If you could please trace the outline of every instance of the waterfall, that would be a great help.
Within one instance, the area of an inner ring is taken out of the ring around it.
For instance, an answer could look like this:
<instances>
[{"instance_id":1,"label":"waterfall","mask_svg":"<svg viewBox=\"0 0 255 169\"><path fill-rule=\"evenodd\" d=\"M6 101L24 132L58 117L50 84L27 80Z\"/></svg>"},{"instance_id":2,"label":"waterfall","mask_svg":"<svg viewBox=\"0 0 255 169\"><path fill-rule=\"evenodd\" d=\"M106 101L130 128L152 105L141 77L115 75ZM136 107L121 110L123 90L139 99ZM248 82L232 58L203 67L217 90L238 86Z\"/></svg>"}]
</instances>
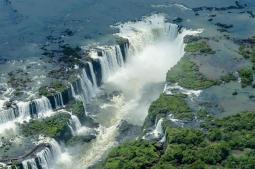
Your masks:
<instances>
[{"instance_id":1,"label":"waterfall","mask_svg":"<svg viewBox=\"0 0 255 169\"><path fill-rule=\"evenodd\" d=\"M69 121L70 125L69 123L69 127L71 131L73 136L77 135L78 131L80 130L82 126L77 116L73 115L74 114L68 113L71 115L71 119Z\"/></svg>"},{"instance_id":2,"label":"waterfall","mask_svg":"<svg viewBox=\"0 0 255 169\"><path fill-rule=\"evenodd\" d=\"M81 80L81 85L84 98L85 101L88 102L94 97L96 96L96 92L93 87L93 85L89 79L85 69L82 69L80 80Z\"/></svg>"},{"instance_id":3,"label":"waterfall","mask_svg":"<svg viewBox=\"0 0 255 169\"><path fill-rule=\"evenodd\" d=\"M73 136L78 135L84 135L88 134L89 131L91 131L91 129L85 126L82 126L80 121L78 117L69 112L66 113L69 113L71 116L71 118L69 122L69 127L71 131Z\"/></svg>"},{"instance_id":4,"label":"waterfall","mask_svg":"<svg viewBox=\"0 0 255 169\"><path fill-rule=\"evenodd\" d=\"M77 95L73 86L73 84L70 84L71 91L72 97L76 100L81 100L80 96L78 94Z\"/></svg>"},{"instance_id":5,"label":"waterfall","mask_svg":"<svg viewBox=\"0 0 255 169\"><path fill-rule=\"evenodd\" d=\"M19 122L21 123L25 121L28 121L33 118L41 118L51 116L54 112L52 111L52 107L48 98L43 96L43 97L31 101L23 102L19 101L21 102L16 103L16 107L12 107L12 108L6 110L2 110L0 113L0 124L3 124L6 129L14 126L15 122ZM12 124L14 125L7 125L7 123Z\"/></svg>"},{"instance_id":6,"label":"waterfall","mask_svg":"<svg viewBox=\"0 0 255 169\"><path fill-rule=\"evenodd\" d=\"M64 107L63 99L62 94L63 93L58 92L60 93L58 93L55 95L54 96L55 107L57 108L61 108Z\"/></svg>"},{"instance_id":7,"label":"waterfall","mask_svg":"<svg viewBox=\"0 0 255 169\"><path fill-rule=\"evenodd\" d=\"M25 159L27 160L22 161L22 165L24 169L49 169L53 168L51 167L54 163L57 158L61 155L61 149L59 145L55 140L51 140L48 144L49 144L49 146L45 146L40 152L37 152L34 156L36 157L29 159Z\"/></svg>"},{"instance_id":8,"label":"waterfall","mask_svg":"<svg viewBox=\"0 0 255 169\"><path fill-rule=\"evenodd\" d=\"M38 169L37 166L35 159L27 159L29 160L22 161L22 163L23 169Z\"/></svg>"},{"instance_id":9,"label":"waterfall","mask_svg":"<svg viewBox=\"0 0 255 169\"><path fill-rule=\"evenodd\" d=\"M15 109L11 108L6 110L1 110L0 115L0 124L10 121L14 120L16 117L15 113Z\"/></svg>"},{"instance_id":10,"label":"waterfall","mask_svg":"<svg viewBox=\"0 0 255 169\"><path fill-rule=\"evenodd\" d=\"M91 98L96 96L95 89L94 91L93 85L89 79L85 69L82 69L82 77L81 75L82 79L82 83L83 81L82 86L84 88L86 88L88 100L92 99Z\"/></svg>"},{"instance_id":11,"label":"waterfall","mask_svg":"<svg viewBox=\"0 0 255 169\"><path fill-rule=\"evenodd\" d=\"M47 114L51 112L52 112L52 108L50 102L48 98L43 96L42 98L33 100L32 102L35 104L36 114L38 118L44 117L49 115Z\"/></svg>"},{"instance_id":12,"label":"waterfall","mask_svg":"<svg viewBox=\"0 0 255 169\"><path fill-rule=\"evenodd\" d=\"M157 15L153 15L150 17L145 18L141 21L135 22L129 22L122 24L116 27L120 29L120 32L116 34L124 39L128 39L129 43L129 45L128 52L130 56L133 56L142 51L144 48L146 46L163 39L173 40L177 37L178 33L178 25L165 22L165 18L162 16Z\"/></svg>"},{"instance_id":13,"label":"waterfall","mask_svg":"<svg viewBox=\"0 0 255 169\"><path fill-rule=\"evenodd\" d=\"M164 135L160 141L158 142L162 143L165 143L167 134L167 131L165 131Z\"/></svg>"},{"instance_id":14,"label":"waterfall","mask_svg":"<svg viewBox=\"0 0 255 169\"><path fill-rule=\"evenodd\" d=\"M97 88L97 82L95 74L92 63L90 62L88 62L89 67L91 76L92 76L92 79L94 90L98 89Z\"/></svg>"},{"instance_id":15,"label":"waterfall","mask_svg":"<svg viewBox=\"0 0 255 169\"><path fill-rule=\"evenodd\" d=\"M177 37L178 33L178 25L169 23L168 25L167 23L166 29L168 30L165 30L165 34L169 39L173 40Z\"/></svg>"},{"instance_id":16,"label":"waterfall","mask_svg":"<svg viewBox=\"0 0 255 169\"><path fill-rule=\"evenodd\" d=\"M54 157L52 153L51 154L51 149L47 147L47 148L44 149L36 155L38 160L39 166L44 169L49 169L52 164Z\"/></svg>"},{"instance_id":17,"label":"waterfall","mask_svg":"<svg viewBox=\"0 0 255 169\"><path fill-rule=\"evenodd\" d=\"M149 139L147 140L154 139L158 139L162 137L164 130L163 132L162 124L164 119L162 118L161 117L158 121L156 118L155 126L153 130L145 134L142 138L145 139Z\"/></svg>"},{"instance_id":18,"label":"waterfall","mask_svg":"<svg viewBox=\"0 0 255 169\"><path fill-rule=\"evenodd\" d=\"M18 117L19 121L27 121L31 118L30 109L30 102L19 102L17 103Z\"/></svg>"},{"instance_id":19,"label":"waterfall","mask_svg":"<svg viewBox=\"0 0 255 169\"><path fill-rule=\"evenodd\" d=\"M102 48L102 56L99 57L98 56L101 67L102 73L102 81L105 82L110 75L114 73L121 67L124 65L124 61L123 56L120 49L119 45L115 45L117 46L110 46L106 48Z\"/></svg>"},{"instance_id":20,"label":"waterfall","mask_svg":"<svg viewBox=\"0 0 255 169\"><path fill-rule=\"evenodd\" d=\"M156 138L160 137L163 133L162 122L163 122L163 118L161 118L161 119L157 121L155 128L152 133Z\"/></svg>"},{"instance_id":21,"label":"waterfall","mask_svg":"<svg viewBox=\"0 0 255 169\"><path fill-rule=\"evenodd\" d=\"M116 53L117 61L120 67L122 67L124 65L124 61L122 53L119 45L116 45L115 47Z\"/></svg>"}]
</instances>

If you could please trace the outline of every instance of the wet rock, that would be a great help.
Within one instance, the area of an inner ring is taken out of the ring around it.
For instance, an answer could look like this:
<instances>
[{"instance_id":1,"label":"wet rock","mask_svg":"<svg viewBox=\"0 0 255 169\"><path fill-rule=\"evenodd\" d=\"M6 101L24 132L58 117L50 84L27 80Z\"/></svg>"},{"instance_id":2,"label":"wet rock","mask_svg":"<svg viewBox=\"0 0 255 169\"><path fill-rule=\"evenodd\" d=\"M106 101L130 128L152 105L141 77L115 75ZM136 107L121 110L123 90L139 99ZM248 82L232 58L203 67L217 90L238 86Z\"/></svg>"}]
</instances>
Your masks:
<instances>
[{"instance_id":1,"label":"wet rock","mask_svg":"<svg viewBox=\"0 0 255 169\"><path fill-rule=\"evenodd\" d=\"M255 18L255 13L254 15L253 11L247 11L247 12L251 18Z\"/></svg>"},{"instance_id":2,"label":"wet rock","mask_svg":"<svg viewBox=\"0 0 255 169\"><path fill-rule=\"evenodd\" d=\"M74 32L72 30L68 29L66 29L63 33L64 36L73 36L74 34Z\"/></svg>"},{"instance_id":3,"label":"wet rock","mask_svg":"<svg viewBox=\"0 0 255 169\"><path fill-rule=\"evenodd\" d=\"M235 91L231 94L234 96L238 94L237 91Z\"/></svg>"},{"instance_id":4,"label":"wet rock","mask_svg":"<svg viewBox=\"0 0 255 169\"><path fill-rule=\"evenodd\" d=\"M231 24L227 24L219 23L219 22L215 24L217 26L222 28L223 29L228 29L233 27L233 25Z\"/></svg>"},{"instance_id":5,"label":"wet rock","mask_svg":"<svg viewBox=\"0 0 255 169\"><path fill-rule=\"evenodd\" d=\"M69 141L68 139L67 145L69 146L73 146L77 144L82 144L87 143L91 141L96 138L96 136L92 134L91 135L81 136L76 136L72 137Z\"/></svg>"},{"instance_id":6,"label":"wet rock","mask_svg":"<svg viewBox=\"0 0 255 169\"><path fill-rule=\"evenodd\" d=\"M119 134L118 135L116 138L119 143L122 143L128 140L132 140L136 138L141 132L141 127L136 125L131 124L124 120L123 120L118 127Z\"/></svg>"},{"instance_id":7,"label":"wet rock","mask_svg":"<svg viewBox=\"0 0 255 169\"><path fill-rule=\"evenodd\" d=\"M223 11L235 9L242 9L246 6L242 6L239 2L240 1L235 1L235 5L232 5L224 7L216 7L204 6L193 8L191 9L195 12L202 11L204 10L211 11Z\"/></svg>"},{"instance_id":8,"label":"wet rock","mask_svg":"<svg viewBox=\"0 0 255 169\"><path fill-rule=\"evenodd\" d=\"M182 18L178 17L174 19L173 18L173 23L180 23L184 20Z\"/></svg>"}]
</instances>

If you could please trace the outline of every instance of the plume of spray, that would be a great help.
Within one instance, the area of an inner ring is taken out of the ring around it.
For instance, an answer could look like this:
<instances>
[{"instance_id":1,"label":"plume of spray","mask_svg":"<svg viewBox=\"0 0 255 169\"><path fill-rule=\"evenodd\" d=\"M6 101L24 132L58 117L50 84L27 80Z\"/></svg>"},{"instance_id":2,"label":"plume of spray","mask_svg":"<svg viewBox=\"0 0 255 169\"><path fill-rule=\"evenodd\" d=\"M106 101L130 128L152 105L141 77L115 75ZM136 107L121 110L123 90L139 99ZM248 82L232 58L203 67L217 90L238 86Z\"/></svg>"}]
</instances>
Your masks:
<instances>
[{"instance_id":1,"label":"plume of spray","mask_svg":"<svg viewBox=\"0 0 255 169\"><path fill-rule=\"evenodd\" d=\"M115 115L112 119L111 126L107 127L100 126L99 135L90 148L86 151L81 159L85 168L87 168L93 165L102 158L103 154L110 148L116 144L115 137L118 131L118 126L121 122L121 120L126 119L133 111L134 113L137 109L145 114L138 118L144 119L148 110L149 102L144 105L139 103L144 87L149 84L160 83L164 82L166 72L180 60L184 53L184 46L183 39L185 35L197 34L201 31L192 31L183 29L182 33L178 33L178 25L167 23L163 15L152 15L154 16L144 18L143 20L136 22L128 22L117 26L119 29L117 36L128 39L129 43L128 55L126 64L115 73L108 77L105 85L110 85L115 89L119 89L124 93L119 97L113 98L111 105L117 109Z\"/></svg>"}]
</instances>

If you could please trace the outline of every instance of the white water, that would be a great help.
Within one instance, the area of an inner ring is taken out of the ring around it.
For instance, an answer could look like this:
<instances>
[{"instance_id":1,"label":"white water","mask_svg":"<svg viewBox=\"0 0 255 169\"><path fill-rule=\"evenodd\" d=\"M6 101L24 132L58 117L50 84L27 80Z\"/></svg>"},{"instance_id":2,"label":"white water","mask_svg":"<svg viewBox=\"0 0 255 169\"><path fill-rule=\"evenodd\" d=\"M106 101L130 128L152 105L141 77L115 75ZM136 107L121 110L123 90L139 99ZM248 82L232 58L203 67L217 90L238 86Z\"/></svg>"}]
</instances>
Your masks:
<instances>
[{"instance_id":1,"label":"white water","mask_svg":"<svg viewBox=\"0 0 255 169\"><path fill-rule=\"evenodd\" d=\"M172 93L173 95L172 90L178 90L183 94L185 94L192 97L194 96L197 97L201 94L202 90L195 90L187 89L182 87L177 84L165 84L164 91L162 92L168 95L172 95Z\"/></svg>"},{"instance_id":2,"label":"white water","mask_svg":"<svg viewBox=\"0 0 255 169\"><path fill-rule=\"evenodd\" d=\"M163 133L162 122L163 122L163 118L162 118L159 120L158 121L156 124L155 128L152 133L153 133L153 134L156 138L160 137Z\"/></svg>"},{"instance_id":3,"label":"white water","mask_svg":"<svg viewBox=\"0 0 255 169\"><path fill-rule=\"evenodd\" d=\"M145 139L156 139L160 138L163 134L163 132L164 132L162 127L163 119L164 118L161 118L157 121L156 119L155 127L151 132L144 134L146 135L142 138Z\"/></svg>"},{"instance_id":4,"label":"white water","mask_svg":"<svg viewBox=\"0 0 255 169\"><path fill-rule=\"evenodd\" d=\"M0 115L0 124L5 123L9 121L14 120L16 118L15 114L14 109L9 109L5 110L1 110Z\"/></svg>"},{"instance_id":5,"label":"white water","mask_svg":"<svg viewBox=\"0 0 255 169\"><path fill-rule=\"evenodd\" d=\"M92 63L90 62L88 62L89 67L90 71L90 73L92 77L93 86L94 90L97 90L97 86L98 88L97 83L97 82L95 74Z\"/></svg>"},{"instance_id":6,"label":"white water","mask_svg":"<svg viewBox=\"0 0 255 169\"><path fill-rule=\"evenodd\" d=\"M42 98L33 100L33 103L35 103L37 117L40 118L50 116L53 112L49 99L46 97L42 96Z\"/></svg>"},{"instance_id":7,"label":"white water","mask_svg":"<svg viewBox=\"0 0 255 169\"><path fill-rule=\"evenodd\" d=\"M35 159L28 159L22 162L22 164L23 168L26 169L37 169L37 167Z\"/></svg>"},{"instance_id":8,"label":"white water","mask_svg":"<svg viewBox=\"0 0 255 169\"><path fill-rule=\"evenodd\" d=\"M56 93L58 94L54 95L54 100L56 108L60 108L64 107L63 98L62 93Z\"/></svg>"},{"instance_id":9,"label":"white water","mask_svg":"<svg viewBox=\"0 0 255 169\"><path fill-rule=\"evenodd\" d=\"M91 128L85 127L87 126L82 126L82 125L78 117L69 112L68 112L71 116L70 122L69 126L71 130L73 136L80 135L84 135L89 134L90 131L92 131Z\"/></svg>"},{"instance_id":10,"label":"white water","mask_svg":"<svg viewBox=\"0 0 255 169\"><path fill-rule=\"evenodd\" d=\"M86 73L85 69L82 69L81 78L81 84L83 92L84 98L85 99L87 103L94 97L96 96L96 92L94 88L92 83L88 77L87 73Z\"/></svg>"},{"instance_id":11,"label":"white water","mask_svg":"<svg viewBox=\"0 0 255 169\"><path fill-rule=\"evenodd\" d=\"M102 47L100 48L102 52L102 56L97 56L98 60L99 59L102 71L102 81L104 82L114 73L121 68L124 64L123 57L119 46L118 45L114 46Z\"/></svg>"},{"instance_id":12,"label":"white water","mask_svg":"<svg viewBox=\"0 0 255 169\"><path fill-rule=\"evenodd\" d=\"M96 53L93 54L93 58L99 58L103 72L103 81L106 82L104 86L112 86L113 89L118 89L123 91L123 95L117 99L114 97L115 101L111 105L117 109L113 117L111 118L110 125L106 127L100 126L99 134L97 138L85 153L83 153L82 161L85 168L86 168L94 164L102 158L103 154L113 146L116 145L115 137L118 130L117 126L120 124L122 119L128 119L131 121L138 121L141 125L147 113L150 103L148 102L140 104L144 88L149 84L163 83L165 79L165 75L168 69L175 65L184 53L184 48L183 39L185 35L200 33L196 31L183 30L183 32L177 36L177 25L166 23L163 16L159 15L154 15L138 22L128 22L117 27L121 30L117 35L129 40L130 44L128 51L127 61L124 67L120 67L117 72L113 73L113 70L115 70L119 67L115 65L110 65L106 57L102 57L96 56ZM116 63L116 61L111 61L111 63ZM160 124L159 124L157 129L160 130L159 128Z\"/></svg>"},{"instance_id":13,"label":"white water","mask_svg":"<svg viewBox=\"0 0 255 169\"><path fill-rule=\"evenodd\" d=\"M35 158L28 159L23 161L22 164L23 168L26 169L40 169L38 168L47 169L51 169L54 164L56 161L61 155L62 154L61 149L58 143L53 139L47 139L42 141L43 142L45 142L49 144L50 145L49 147L45 147L39 152L35 154ZM36 164L35 159L38 159L39 166Z\"/></svg>"},{"instance_id":14,"label":"white water","mask_svg":"<svg viewBox=\"0 0 255 169\"><path fill-rule=\"evenodd\" d=\"M22 123L26 121L27 123L32 117L33 119L32 114L37 117L34 118L42 118L50 116L54 114L50 102L47 97L45 97L43 96L42 98L36 99L32 101L22 102L21 101L16 104L17 105L17 109L12 108L14 109L2 110L0 113L0 133L3 133L9 130L15 130L16 128L16 124L14 123ZM33 111L32 109L33 106Z\"/></svg>"},{"instance_id":15,"label":"white water","mask_svg":"<svg viewBox=\"0 0 255 169\"><path fill-rule=\"evenodd\" d=\"M71 89L71 93L72 95L75 100L82 100L80 96L81 95L76 94L76 92L75 92L73 84L70 84Z\"/></svg>"}]
</instances>

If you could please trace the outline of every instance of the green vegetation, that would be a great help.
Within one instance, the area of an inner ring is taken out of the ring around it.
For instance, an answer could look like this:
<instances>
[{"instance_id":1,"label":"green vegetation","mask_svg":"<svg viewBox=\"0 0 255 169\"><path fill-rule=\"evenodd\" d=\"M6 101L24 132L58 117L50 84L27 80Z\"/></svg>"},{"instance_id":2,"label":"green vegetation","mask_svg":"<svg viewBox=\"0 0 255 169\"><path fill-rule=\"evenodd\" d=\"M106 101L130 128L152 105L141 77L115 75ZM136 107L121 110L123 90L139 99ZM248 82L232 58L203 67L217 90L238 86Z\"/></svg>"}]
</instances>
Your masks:
<instances>
[{"instance_id":1,"label":"green vegetation","mask_svg":"<svg viewBox=\"0 0 255 169\"><path fill-rule=\"evenodd\" d=\"M198 42L193 42L187 43L185 47L185 51L191 53L207 54L212 54L216 53L209 47L211 46L209 46L207 41L196 41Z\"/></svg>"},{"instance_id":2,"label":"green vegetation","mask_svg":"<svg viewBox=\"0 0 255 169\"><path fill-rule=\"evenodd\" d=\"M80 121L84 120L86 118L85 115L85 110L83 104L83 102L81 101L73 101L67 105L66 110L70 112L78 117Z\"/></svg>"},{"instance_id":3,"label":"green vegetation","mask_svg":"<svg viewBox=\"0 0 255 169\"><path fill-rule=\"evenodd\" d=\"M42 134L48 137L50 137L54 138L58 140L66 140L70 138L71 136L70 132L66 132L70 130L68 127L69 120L71 115L62 113L60 114L54 115L54 116L39 120L31 120L30 122L26 123L20 125L20 129L22 133L26 136L36 136L40 134Z\"/></svg>"},{"instance_id":4,"label":"green vegetation","mask_svg":"<svg viewBox=\"0 0 255 169\"><path fill-rule=\"evenodd\" d=\"M237 77L232 73L228 73L228 74L221 76L221 81L223 81L227 83L231 81L236 81L237 79Z\"/></svg>"},{"instance_id":5,"label":"green vegetation","mask_svg":"<svg viewBox=\"0 0 255 169\"><path fill-rule=\"evenodd\" d=\"M140 169L144 168L161 169L172 169L176 168L183 169L196 169L219 168L237 169L235 168L253 169L255 165L255 112L246 112L242 113L222 119L216 119L201 111L200 114L201 120L206 124L201 126L203 130L186 128L177 128L167 127L167 140L162 148L156 148L153 142L149 143L143 140L138 140L134 142L124 144L119 147L113 149L106 161L105 165L107 169L121 168ZM150 153L149 157L146 156Z\"/></svg>"},{"instance_id":6,"label":"green vegetation","mask_svg":"<svg viewBox=\"0 0 255 169\"><path fill-rule=\"evenodd\" d=\"M239 54L243 56L245 59L249 59L253 65L253 71L255 68L255 46L245 45L241 45L243 46L240 46L239 50Z\"/></svg>"},{"instance_id":7,"label":"green vegetation","mask_svg":"<svg viewBox=\"0 0 255 169\"><path fill-rule=\"evenodd\" d=\"M152 164L157 162L159 158L159 154L156 149L155 145L151 144L148 142L144 140L138 140L140 141L136 141L124 144L123 145L112 150L108 157L105 167L105 169L132 169L149 168L153 165Z\"/></svg>"},{"instance_id":8,"label":"green vegetation","mask_svg":"<svg viewBox=\"0 0 255 169\"><path fill-rule=\"evenodd\" d=\"M199 72L199 67L193 62L189 59L184 57L172 68L168 71L166 79L169 82L173 83L177 83L181 86L190 89L195 89L195 90L207 88L216 84L218 82L211 80L207 79L204 75Z\"/></svg>"},{"instance_id":9,"label":"green vegetation","mask_svg":"<svg viewBox=\"0 0 255 169\"><path fill-rule=\"evenodd\" d=\"M253 71L251 69L245 68L243 70L242 68L239 72L239 74L241 78L241 83L242 87L246 87L252 85L253 79Z\"/></svg>"},{"instance_id":10,"label":"green vegetation","mask_svg":"<svg viewBox=\"0 0 255 169\"><path fill-rule=\"evenodd\" d=\"M50 96L56 94L58 92L62 92L68 88L62 83L60 82L54 82L48 86L43 86L39 88L39 95L44 96Z\"/></svg>"},{"instance_id":11,"label":"green vegetation","mask_svg":"<svg viewBox=\"0 0 255 169\"><path fill-rule=\"evenodd\" d=\"M186 96L181 94L173 96L174 95L167 95L161 94L159 98L153 102L152 103L149 109L149 112L147 117L145 121L145 128L146 126L150 126L155 123L156 118L158 118L166 115L171 113L172 114L177 118L179 119L190 120L193 118L193 114L192 114L191 110L187 104L185 100Z\"/></svg>"},{"instance_id":12,"label":"green vegetation","mask_svg":"<svg viewBox=\"0 0 255 169\"><path fill-rule=\"evenodd\" d=\"M251 62L253 66L252 67L254 71L255 69L255 36L252 37L247 39L242 40L242 43L239 48L239 54L243 56L245 59L249 59Z\"/></svg>"}]
</instances>

